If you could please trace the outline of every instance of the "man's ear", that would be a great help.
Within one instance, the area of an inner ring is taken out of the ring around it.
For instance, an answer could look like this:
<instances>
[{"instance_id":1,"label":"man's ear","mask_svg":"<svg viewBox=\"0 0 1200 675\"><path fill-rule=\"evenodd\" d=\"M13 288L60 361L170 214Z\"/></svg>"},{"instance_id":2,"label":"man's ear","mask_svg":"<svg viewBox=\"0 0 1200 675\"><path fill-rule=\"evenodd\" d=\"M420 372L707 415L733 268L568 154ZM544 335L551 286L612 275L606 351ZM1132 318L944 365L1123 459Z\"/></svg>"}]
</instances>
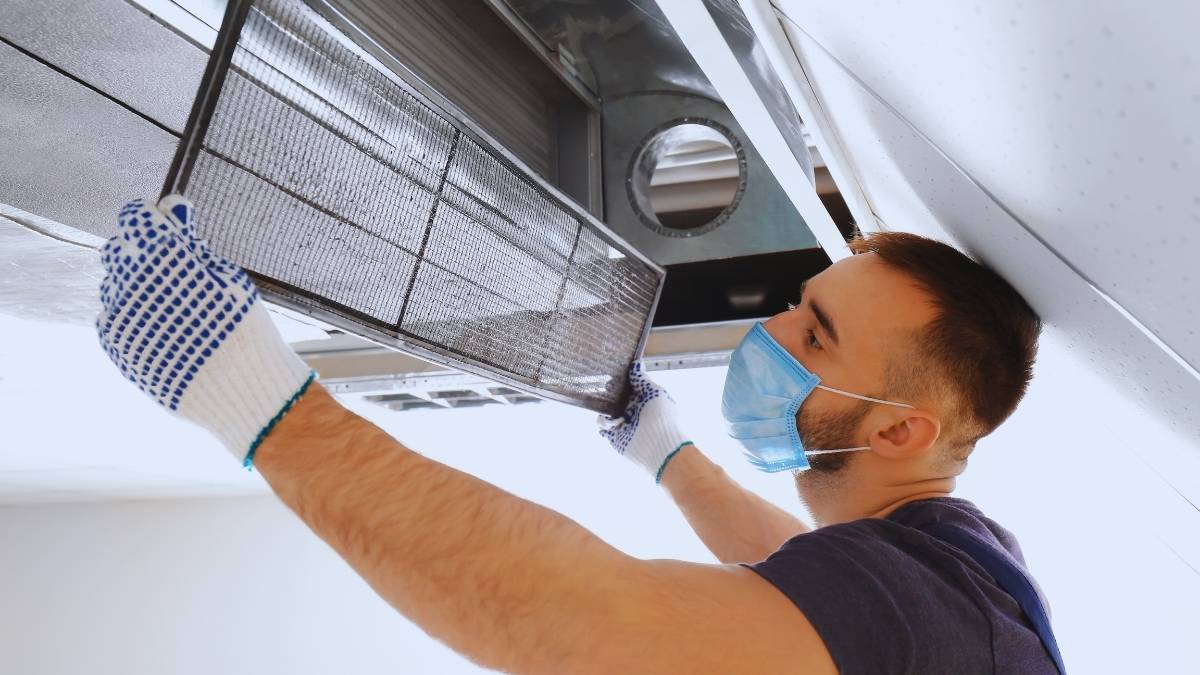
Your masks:
<instances>
[{"instance_id":1,"label":"man's ear","mask_svg":"<svg viewBox=\"0 0 1200 675\"><path fill-rule=\"evenodd\" d=\"M869 436L869 444L873 451L888 459L906 459L915 457L933 447L939 438L941 426L940 421L935 415L918 409L908 409L892 413L887 420L884 427L878 429Z\"/></svg>"}]
</instances>

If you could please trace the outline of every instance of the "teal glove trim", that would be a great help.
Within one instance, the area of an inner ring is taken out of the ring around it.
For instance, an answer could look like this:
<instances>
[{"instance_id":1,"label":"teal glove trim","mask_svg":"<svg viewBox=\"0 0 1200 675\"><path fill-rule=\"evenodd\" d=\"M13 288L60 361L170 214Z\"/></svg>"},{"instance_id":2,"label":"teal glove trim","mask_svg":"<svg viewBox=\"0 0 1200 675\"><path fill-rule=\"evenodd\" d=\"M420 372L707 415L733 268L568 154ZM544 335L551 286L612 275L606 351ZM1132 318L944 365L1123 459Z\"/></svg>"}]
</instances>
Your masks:
<instances>
[{"instance_id":1,"label":"teal glove trim","mask_svg":"<svg viewBox=\"0 0 1200 675\"><path fill-rule=\"evenodd\" d=\"M669 461L680 451L687 445L694 445L693 441L687 440L681 443L666 456L655 477L655 484L661 484L661 478Z\"/></svg>"},{"instance_id":2,"label":"teal glove trim","mask_svg":"<svg viewBox=\"0 0 1200 675\"><path fill-rule=\"evenodd\" d=\"M306 391L315 378L316 372L311 370L308 377L298 390L294 393L281 409L258 434L251 446L244 460L243 465L248 471L253 469L253 459L257 449L273 428L283 417Z\"/></svg>"}]
</instances>

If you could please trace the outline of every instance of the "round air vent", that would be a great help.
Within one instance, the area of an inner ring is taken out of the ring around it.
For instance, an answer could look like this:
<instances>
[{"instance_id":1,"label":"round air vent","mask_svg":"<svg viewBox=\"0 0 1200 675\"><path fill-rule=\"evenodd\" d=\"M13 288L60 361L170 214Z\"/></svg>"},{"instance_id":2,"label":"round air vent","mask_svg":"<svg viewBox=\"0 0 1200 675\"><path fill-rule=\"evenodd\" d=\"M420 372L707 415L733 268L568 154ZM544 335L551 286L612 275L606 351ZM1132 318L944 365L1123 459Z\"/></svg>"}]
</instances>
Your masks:
<instances>
[{"instance_id":1,"label":"round air vent","mask_svg":"<svg viewBox=\"0 0 1200 675\"><path fill-rule=\"evenodd\" d=\"M689 117L673 120L653 130L639 146L632 159L626 181L629 198L635 212L644 224L661 235L681 237L696 236L711 231L724 223L737 207L746 186L746 160L742 145L727 128L709 119Z\"/></svg>"}]
</instances>

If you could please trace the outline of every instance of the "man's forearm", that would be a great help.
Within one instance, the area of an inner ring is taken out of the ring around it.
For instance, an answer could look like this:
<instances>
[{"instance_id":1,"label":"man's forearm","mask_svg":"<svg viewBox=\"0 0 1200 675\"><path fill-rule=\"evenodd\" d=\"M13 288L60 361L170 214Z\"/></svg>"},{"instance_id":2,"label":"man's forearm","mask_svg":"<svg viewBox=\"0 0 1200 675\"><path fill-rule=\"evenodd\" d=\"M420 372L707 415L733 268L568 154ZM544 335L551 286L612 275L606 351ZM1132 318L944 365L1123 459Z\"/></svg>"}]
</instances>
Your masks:
<instances>
[{"instance_id":1,"label":"man's forearm","mask_svg":"<svg viewBox=\"0 0 1200 675\"><path fill-rule=\"evenodd\" d=\"M564 516L410 451L383 431L340 405L316 383L259 447L254 463L281 499L358 571L383 598L437 639L488 667L557 673L572 657L558 650L585 644L597 623L611 619L602 614L635 561Z\"/></svg>"},{"instance_id":2,"label":"man's forearm","mask_svg":"<svg viewBox=\"0 0 1200 675\"><path fill-rule=\"evenodd\" d=\"M102 313L96 323L102 347L123 373L160 404L212 432L240 462L254 462L277 495L360 574L382 598L432 636L476 662L493 668L532 675L637 673L688 674L699 672L740 673L833 672L833 661L814 627L779 590L749 569L734 565L706 565L673 560L639 560L619 552L568 518L409 450L376 426L341 406L313 378L315 374L280 337L244 270L195 239L190 203L172 194L153 206L137 200L121 211L118 234L103 247ZM193 346L204 346L203 357L189 365L189 335L169 336L182 319L170 317L176 305L202 329ZM180 289L172 304L162 297L143 303L159 287ZM145 256L122 253L145 248Z\"/></svg>"},{"instance_id":3,"label":"man's forearm","mask_svg":"<svg viewBox=\"0 0 1200 675\"><path fill-rule=\"evenodd\" d=\"M697 534L713 554L723 563L754 562L763 559L791 537L810 530L801 520L734 482L721 468L706 457L693 445L684 447L667 465L661 481Z\"/></svg>"}]
</instances>

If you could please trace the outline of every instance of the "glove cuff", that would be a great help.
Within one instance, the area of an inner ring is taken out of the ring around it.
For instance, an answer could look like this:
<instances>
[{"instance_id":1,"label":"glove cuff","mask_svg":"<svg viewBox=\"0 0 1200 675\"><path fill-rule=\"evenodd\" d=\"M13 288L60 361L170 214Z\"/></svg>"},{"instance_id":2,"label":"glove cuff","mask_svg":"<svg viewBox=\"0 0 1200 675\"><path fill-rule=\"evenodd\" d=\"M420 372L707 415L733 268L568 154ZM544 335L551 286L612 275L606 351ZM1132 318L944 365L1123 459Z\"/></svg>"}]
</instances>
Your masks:
<instances>
[{"instance_id":1,"label":"glove cuff","mask_svg":"<svg viewBox=\"0 0 1200 675\"><path fill-rule=\"evenodd\" d=\"M177 413L213 433L232 454L248 468L252 466L254 452L267 434L309 387L316 375L282 339L261 302L256 302L247 312L242 321L199 373L182 399Z\"/></svg>"},{"instance_id":2,"label":"glove cuff","mask_svg":"<svg viewBox=\"0 0 1200 675\"><path fill-rule=\"evenodd\" d=\"M673 410L658 410L658 408L673 408L674 404L667 396L663 395L650 400L641 411L637 434L623 454L645 469L654 477L657 485L660 481L667 464L683 447L692 443L675 425Z\"/></svg>"},{"instance_id":3,"label":"glove cuff","mask_svg":"<svg viewBox=\"0 0 1200 675\"><path fill-rule=\"evenodd\" d=\"M670 461L682 450L689 445L694 446L694 443L690 440L684 440L679 445L666 455L655 475L655 484L661 484L662 477Z\"/></svg>"}]
</instances>

